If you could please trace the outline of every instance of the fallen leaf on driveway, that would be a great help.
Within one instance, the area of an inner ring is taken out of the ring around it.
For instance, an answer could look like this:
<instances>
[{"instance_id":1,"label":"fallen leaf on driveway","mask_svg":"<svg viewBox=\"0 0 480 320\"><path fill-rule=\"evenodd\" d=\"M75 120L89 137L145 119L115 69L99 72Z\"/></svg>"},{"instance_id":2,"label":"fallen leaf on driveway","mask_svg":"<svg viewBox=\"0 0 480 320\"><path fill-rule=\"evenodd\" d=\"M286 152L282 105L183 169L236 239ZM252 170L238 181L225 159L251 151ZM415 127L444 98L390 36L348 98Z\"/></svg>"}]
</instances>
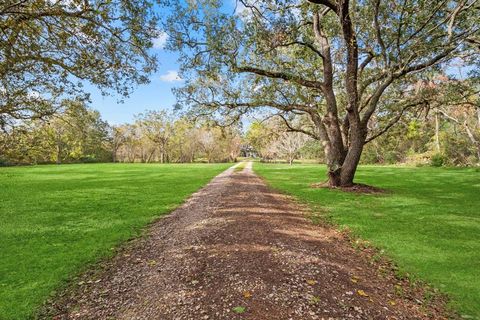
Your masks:
<instances>
[{"instance_id":1,"label":"fallen leaf on driveway","mask_svg":"<svg viewBox=\"0 0 480 320\"><path fill-rule=\"evenodd\" d=\"M312 296L309 300L310 304L316 304L321 301L321 298L317 296Z\"/></svg>"},{"instance_id":2,"label":"fallen leaf on driveway","mask_svg":"<svg viewBox=\"0 0 480 320\"><path fill-rule=\"evenodd\" d=\"M246 308L242 306L236 306L238 307L234 307L232 310L236 313L239 313L240 314L245 312L246 310Z\"/></svg>"},{"instance_id":3,"label":"fallen leaf on driveway","mask_svg":"<svg viewBox=\"0 0 480 320\"><path fill-rule=\"evenodd\" d=\"M364 297L368 297L368 294L365 293L364 290L357 290L357 294Z\"/></svg>"},{"instance_id":4,"label":"fallen leaf on driveway","mask_svg":"<svg viewBox=\"0 0 480 320\"><path fill-rule=\"evenodd\" d=\"M150 260L148 263L149 266L154 266L158 263L154 260Z\"/></svg>"}]
</instances>

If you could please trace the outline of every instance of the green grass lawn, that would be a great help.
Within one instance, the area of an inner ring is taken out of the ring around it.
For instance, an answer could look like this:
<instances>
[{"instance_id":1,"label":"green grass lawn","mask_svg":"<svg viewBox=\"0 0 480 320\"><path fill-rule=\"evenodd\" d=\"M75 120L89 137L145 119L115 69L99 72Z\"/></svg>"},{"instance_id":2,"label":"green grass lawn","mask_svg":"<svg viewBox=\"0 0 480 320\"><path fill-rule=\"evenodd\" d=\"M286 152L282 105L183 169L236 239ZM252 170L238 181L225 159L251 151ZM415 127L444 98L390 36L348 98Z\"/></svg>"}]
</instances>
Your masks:
<instances>
[{"instance_id":1,"label":"green grass lawn","mask_svg":"<svg viewBox=\"0 0 480 320\"><path fill-rule=\"evenodd\" d=\"M309 188L310 183L325 181L326 167L319 165L297 165L267 164L255 163L254 170L263 177L274 187L310 204L317 211L325 213L329 219L341 226L347 226L358 236L385 250L386 254L394 260L402 271L425 280L442 291L448 293L452 299L452 305L467 318L480 319L480 169L391 167L363 166L359 168L356 178L357 182L371 185L387 189L390 193L382 195L358 195L335 190Z\"/></svg>"},{"instance_id":2,"label":"green grass lawn","mask_svg":"<svg viewBox=\"0 0 480 320\"><path fill-rule=\"evenodd\" d=\"M100 257L108 256L119 243L139 234L145 225L179 205L190 195L230 165L226 164L184 164L180 165L134 164L90 164L80 165L45 166L0 168L0 319L28 319L54 290L63 286L67 280Z\"/></svg>"}]
</instances>

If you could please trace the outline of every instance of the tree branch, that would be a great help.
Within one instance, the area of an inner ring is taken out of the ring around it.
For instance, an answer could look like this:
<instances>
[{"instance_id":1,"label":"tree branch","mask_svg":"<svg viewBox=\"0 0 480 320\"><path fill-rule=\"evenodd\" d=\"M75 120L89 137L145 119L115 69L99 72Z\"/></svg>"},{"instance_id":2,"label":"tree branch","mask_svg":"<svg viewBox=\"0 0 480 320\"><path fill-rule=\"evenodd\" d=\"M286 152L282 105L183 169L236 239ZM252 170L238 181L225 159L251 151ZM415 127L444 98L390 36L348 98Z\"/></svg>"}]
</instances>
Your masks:
<instances>
[{"instance_id":1,"label":"tree branch","mask_svg":"<svg viewBox=\"0 0 480 320\"><path fill-rule=\"evenodd\" d=\"M365 140L365 144L377 138L385 133L399 121L405 112L408 109L418 105L423 104L426 102L424 101L419 101L408 104L402 108L398 114L393 118L391 120L385 127L378 132L372 135Z\"/></svg>"},{"instance_id":2,"label":"tree branch","mask_svg":"<svg viewBox=\"0 0 480 320\"><path fill-rule=\"evenodd\" d=\"M320 89L321 91L322 86L322 82L311 80L307 80L295 75L289 74L284 72L270 71L264 70L259 68L251 67L241 67L233 66L234 71L242 73L252 73L270 78L280 79L288 81L294 82L303 86L315 89Z\"/></svg>"},{"instance_id":3,"label":"tree branch","mask_svg":"<svg viewBox=\"0 0 480 320\"><path fill-rule=\"evenodd\" d=\"M333 1L329 0L309 0L307 1L314 4L323 5L334 11L334 12L338 14L338 8L337 4Z\"/></svg>"},{"instance_id":4,"label":"tree branch","mask_svg":"<svg viewBox=\"0 0 480 320\"><path fill-rule=\"evenodd\" d=\"M307 131L303 129L298 128L294 128L283 115L279 114L276 114L276 116L280 117L284 122L290 132L297 132L305 134L315 139L316 140L318 140L318 138L314 133Z\"/></svg>"}]
</instances>

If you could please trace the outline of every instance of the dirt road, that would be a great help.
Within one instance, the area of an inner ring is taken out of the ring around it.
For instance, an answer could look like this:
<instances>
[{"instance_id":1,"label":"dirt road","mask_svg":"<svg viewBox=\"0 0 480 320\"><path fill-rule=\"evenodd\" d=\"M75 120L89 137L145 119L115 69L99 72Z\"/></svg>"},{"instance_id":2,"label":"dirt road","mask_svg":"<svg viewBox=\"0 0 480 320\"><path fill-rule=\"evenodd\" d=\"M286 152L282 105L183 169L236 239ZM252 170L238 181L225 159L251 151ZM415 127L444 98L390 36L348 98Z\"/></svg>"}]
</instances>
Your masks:
<instances>
[{"instance_id":1,"label":"dirt road","mask_svg":"<svg viewBox=\"0 0 480 320\"><path fill-rule=\"evenodd\" d=\"M57 319L421 319L425 318L442 319L440 311L421 304L421 297L418 292L406 288L393 277L390 271L379 269L366 254L354 249L344 236L331 228L313 225L305 216L304 209L287 197L272 190L253 173L250 164L241 173L229 169L191 197L188 202L168 216L151 225L146 236L131 243L113 259L104 264L100 272L84 275L78 285L72 288L51 307Z\"/></svg>"}]
</instances>

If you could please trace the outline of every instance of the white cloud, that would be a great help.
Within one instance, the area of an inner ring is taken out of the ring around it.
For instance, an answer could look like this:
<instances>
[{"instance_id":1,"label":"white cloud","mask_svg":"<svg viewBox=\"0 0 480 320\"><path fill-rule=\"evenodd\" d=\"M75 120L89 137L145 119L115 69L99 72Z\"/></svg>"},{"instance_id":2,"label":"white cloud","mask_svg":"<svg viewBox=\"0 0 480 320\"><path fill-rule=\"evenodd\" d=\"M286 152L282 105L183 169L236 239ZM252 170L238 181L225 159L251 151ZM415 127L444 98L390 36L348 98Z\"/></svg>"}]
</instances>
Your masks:
<instances>
[{"instance_id":1,"label":"white cloud","mask_svg":"<svg viewBox=\"0 0 480 320\"><path fill-rule=\"evenodd\" d=\"M43 98L40 92L33 90L28 92L27 91L27 96L28 98L33 100L37 100L37 101Z\"/></svg>"},{"instance_id":2,"label":"white cloud","mask_svg":"<svg viewBox=\"0 0 480 320\"><path fill-rule=\"evenodd\" d=\"M153 47L156 49L163 49L168 39L168 34L162 31L160 31L157 37L153 39Z\"/></svg>"},{"instance_id":3,"label":"white cloud","mask_svg":"<svg viewBox=\"0 0 480 320\"><path fill-rule=\"evenodd\" d=\"M243 4L241 1L237 0L233 0L233 5L235 9L235 14L239 15L243 15L247 9Z\"/></svg>"},{"instance_id":4,"label":"white cloud","mask_svg":"<svg viewBox=\"0 0 480 320\"><path fill-rule=\"evenodd\" d=\"M262 89L263 89L264 86L262 84L258 84L253 88L253 92L257 93L259 91Z\"/></svg>"},{"instance_id":5,"label":"white cloud","mask_svg":"<svg viewBox=\"0 0 480 320\"><path fill-rule=\"evenodd\" d=\"M160 80L166 82L176 82L183 81L183 79L181 79L177 71L173 70L169 70L164 74L160 76Z\"/></svg>"},{"instance_id":6,"label":"white cloud","mask_svg":"<svg viewBox=\"0 0 480 320\"><path fill-rule=\"evenodd\" d=\"M247 22L253 19L253 14L252 7L258 8L255 4L255 2L251 3L247 1L244 2L248 5L246 6L239 0L230 0L233 1L233 6L235 9L234 14L244 21Z\"/></svg>"},{"instance_id":7,"label":"white cloud","mask_svg":"<svg viewBox=\"0 0 480 320\"><path fill-rule=\"evenodd\" d=\"M78 10L80 10L84 7L82 5L83 3L78 1L72 0L47 0L47 3L53 6L60 6L70 8L74 8Z\"/></svg>"}]
</instances>

